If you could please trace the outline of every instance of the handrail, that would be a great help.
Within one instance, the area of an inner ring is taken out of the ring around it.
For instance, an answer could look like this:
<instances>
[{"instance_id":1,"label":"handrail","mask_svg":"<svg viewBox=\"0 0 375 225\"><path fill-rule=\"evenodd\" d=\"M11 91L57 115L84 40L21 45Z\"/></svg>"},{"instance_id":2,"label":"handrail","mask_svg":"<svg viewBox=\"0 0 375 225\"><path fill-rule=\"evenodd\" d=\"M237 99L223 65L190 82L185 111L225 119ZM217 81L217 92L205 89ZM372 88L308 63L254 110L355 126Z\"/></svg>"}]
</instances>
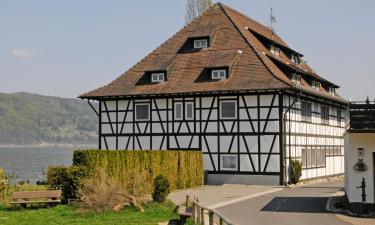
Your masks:
<instances>
[{"instance_id":1,"label":"handrail","mask_svg":"<svg viewBox=\"0 0 375 225\"><path fill-rule=\"evenodd\" d=\"M194 201L192 203L193 207L192 212L192 217L195 223L198 223L202 225L215 225L214 220L214 216L216 215L219 219L219 225L225 225L223 224L230 225L236 225L230 221L230 220L226 218L220 213L214 209L211 209L200 205L198 202ZM208 223L205 223L205 211L209 212L208 213Z\"/></svg>"}]
</instances>

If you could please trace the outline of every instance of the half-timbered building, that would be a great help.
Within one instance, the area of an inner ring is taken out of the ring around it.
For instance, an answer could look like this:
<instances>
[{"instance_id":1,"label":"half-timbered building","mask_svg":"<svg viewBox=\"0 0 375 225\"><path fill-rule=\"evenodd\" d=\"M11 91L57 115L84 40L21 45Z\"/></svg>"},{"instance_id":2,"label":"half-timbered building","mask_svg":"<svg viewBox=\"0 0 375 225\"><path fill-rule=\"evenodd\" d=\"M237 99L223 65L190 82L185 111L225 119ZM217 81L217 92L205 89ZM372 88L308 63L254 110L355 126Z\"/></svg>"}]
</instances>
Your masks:
<instances>
[{"instance_id":1,"label":"half-timbered building","mask_svg":"<svg viewBox=\"0 0 375 225\"><path fill-rule=\"evenodd\" d=\"M303 165L303 179L335 175L344 173L343 146L343 119L347 102L337 94L337 85L319 76L303 59L303 55L286 44L280 37L267 27L225 5L219 3L208 9L204 14L187 25L168 40L114 81L107 85L81 95L80 98L100 102L97 112L99 119L99 149L143 150L147 149L158 150L172 149L185 150L199 150L203 152L209 183L251 183L284 184L288 182L289 163L291 159L301 160Z\"/></svg>"}]
</instances>

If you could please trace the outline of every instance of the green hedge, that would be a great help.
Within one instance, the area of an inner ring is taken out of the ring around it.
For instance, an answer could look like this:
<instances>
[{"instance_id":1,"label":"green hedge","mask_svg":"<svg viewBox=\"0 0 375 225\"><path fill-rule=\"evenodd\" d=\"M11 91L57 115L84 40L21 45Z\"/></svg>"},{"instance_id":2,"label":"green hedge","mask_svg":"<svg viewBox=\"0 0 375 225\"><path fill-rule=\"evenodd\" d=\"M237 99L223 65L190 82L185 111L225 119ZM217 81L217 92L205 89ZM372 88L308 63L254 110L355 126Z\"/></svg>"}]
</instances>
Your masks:
<instances>
[{"instance_id":1,"label":"green hedge","mask_svg":"<svg viewBox=\"0 0 375 225\"><path fill-rule=\"evenodd\" d=\"M85 174L93 174L99 167L104 168L107 173L122 184L126 183L124 179L126 179L123 175L125 171L129 170L133 171L146 172L149 178L150 183L145 185L152 187L153 181L156 176L161 175L165 176L169 181L171 190L187 188L203 185L203 154L199 151L145 151L117 150L119 151L105 150L80 150L74 152L73 161L73 165L76 166L85 168Z\"/></svg>"}]
</instances>

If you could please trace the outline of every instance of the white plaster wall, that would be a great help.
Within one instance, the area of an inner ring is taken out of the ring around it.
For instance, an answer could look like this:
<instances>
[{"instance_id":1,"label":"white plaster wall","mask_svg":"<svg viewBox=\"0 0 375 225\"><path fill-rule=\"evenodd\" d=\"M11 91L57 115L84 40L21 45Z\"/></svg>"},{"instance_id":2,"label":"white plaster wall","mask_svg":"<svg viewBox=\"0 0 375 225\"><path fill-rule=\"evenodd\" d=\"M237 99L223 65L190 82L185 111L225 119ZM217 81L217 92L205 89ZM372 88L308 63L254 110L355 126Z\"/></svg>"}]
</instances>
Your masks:
<instances>
[{"instance_id":1,"label":"white plaster wall","mask_svg":"<svg viewBox=\"0 0 375 225\"><path fill-rule=\"evenodd\" d=\"M362 202L361 189L356 189L357 186L360 186L362 178L364 177L366 182L366 187L367 203L375 203L374 198L374 175L373 154L375 151L375 134L355 133L346 133L345 136L345 189L348 196L349 202ZM368 170L366 172L362 172L354 171L353 167L357 160L357 148L364 148L364 163L368 166Z\"/></svg>"}]
</instances>

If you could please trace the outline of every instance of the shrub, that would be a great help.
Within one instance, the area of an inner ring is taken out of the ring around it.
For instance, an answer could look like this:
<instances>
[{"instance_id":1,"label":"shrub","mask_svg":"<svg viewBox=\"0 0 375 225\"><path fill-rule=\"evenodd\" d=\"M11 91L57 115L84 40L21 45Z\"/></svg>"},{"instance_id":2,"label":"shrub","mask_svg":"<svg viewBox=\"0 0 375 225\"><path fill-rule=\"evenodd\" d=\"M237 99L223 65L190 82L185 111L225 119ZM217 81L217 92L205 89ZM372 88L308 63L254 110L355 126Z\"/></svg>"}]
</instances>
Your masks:
<instances>
[{"instance_id":1,"label":"shrub","mask_svg":"<svg viewBox=\"0 0 375 225\"><path fill-rule=\"evenodd\" d=\"M60 189L62 192L62 200L65 204L69 199L74 199L78 197L78 191L82 184L83 177L85 179L85 171L82 167L72 166L70 167L58 166L56 167L49 167L47 174L47 181L50 188L55 189Z\"/></svg>"},{"instance_id":2,"label":"shrub","mask_svg":"<svg viewBox=\"0 0 375 225\"><path fill-rule=\"evenodd\" d=\"M290 169L291 183L294 184L298 183L302 174L302 163L300 161L296 160L292 160L290 163Z\"/></svg>"},{"instance_id":3,"label":"shrub","mask_svg":"<svg viewBox=\"0 0 375 225\"><path fill-rule=\"evenodd\" d=\"M136 179L130 179L129 182L133 185L129 185L130 189L123 189L119 183L105 172L104 168L98 168L92 177L85 179L83 183L80 195L83 202L81 206L81 211L84 212L89 211L98 213L108 211L118 211L128 206L133 206L139 208L143 210L139 203L142 201L141 196L146 193L142 193L142 184L143 182L140 178ZM130 178L136 174L133 173L126 174ZM134 196L130 193L134 193L141 194L138 196ZM137 175L135 176L142 177L142 175ZM136 186L137 190L133 189Z\"/></svg>"},{"instance_id":4,"label":"shrub","mask_svg":"<svg viewBox=\"0 0 375 225\"><path fill-rule=\"evenodd\" d=\"M11 175L6 175L4 170L1 167L0 170L0 202L1 202L6 205L10 202L10 198L12 193L15 189L15 185L13 185L14 177Z\"/></svg>"},{"instance_id":5,"label":"shrub","mask_svg":"<svg viewBox=\"0 0 375 225\"><path fill-rule=\"evenodd\" d=\"M164 176L160 175L159 175L155 178L154 183L154 189L152 193L152 197L154 201L159 202L163 202L165 201L167 196L170 192L169 187L170 186L168 180Z\"/></svg>"},{"instance_id":6,"label":"shrub","mask_svg":"<svg viewBox=\"0 0 375 225\"><path fill-rule=\"evenodd\" d=\"M147 192L151 193L153 189L153 181L157 175L161 174L166 177L170 184L170 190L199 186L203 184L203 157L201 151L132 151L130 150L126 151L122 150L118 151L88 150L84 150L82 151L75 151L73 158L73 165L84 167L86 172L89 176L95 172L97 168L103 168L107 174L115 179L124 187L128 185L128 179L124 174L128 173L125 171L133 171L137 173L144 173L147 178L143 185Z\"/></svg>"}]
</instances>

